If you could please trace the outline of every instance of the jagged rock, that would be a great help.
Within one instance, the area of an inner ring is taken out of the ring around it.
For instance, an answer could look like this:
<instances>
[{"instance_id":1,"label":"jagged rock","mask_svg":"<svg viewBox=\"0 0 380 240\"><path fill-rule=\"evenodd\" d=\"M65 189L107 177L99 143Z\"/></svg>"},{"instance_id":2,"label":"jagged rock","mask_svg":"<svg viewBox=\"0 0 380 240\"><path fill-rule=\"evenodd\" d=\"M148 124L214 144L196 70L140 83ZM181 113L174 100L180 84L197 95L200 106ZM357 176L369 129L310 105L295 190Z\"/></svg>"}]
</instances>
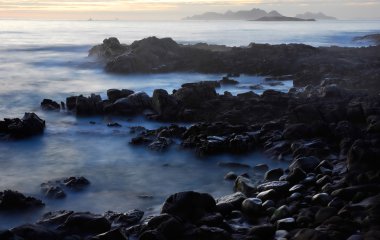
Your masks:
<instances>
[{"instance_id":1,"label":"jagged rock","mask_svg":"<svg viewBox=\"0 0 380 240\"><path fill-rule=\"evenodd\" d=\"M123 90L115 89L110 89L108 90L107 91L107 95L108 99L112 102L114 102L122 98L125 98L135 93L134 92L134 91L127 89L121 89Z\"/></svg>"},{"instance_id":2,"label":"jagged rock","mask_svg":"<svg viewBox=\"0 0 380 240\"><path fill-rule=\"evenodd\" d=\"M44 99L41 103L41 107L43 110L50 111L59 111L61 107L58 103L50 99Z\"/></svg>"},{"instance_id":3,"label":"jagged rock","mask_svg":"<svg viewBox=\"0 0 380 240\"><path fill-rule=\"evenodd\" d=\"M16 191L8 190L4 190L6 191L0 192L0 211L9 210L18 210L36 208L40 208L44 206L44 204L42 201L32 197L27 197L20 193Z\"/></svg>"},{"instance_id":4,"label":"jagged rock","mask_svg":"<svg viewBox=\"0 0 380 240\"><path fill-rule=\"evenodd\" d=\"M21 119L17 118L13 119L4 119L4 121L0 121L0 136L3 134L12 138L18 139L25 138L37 135L42 134L45 128L45 121L40 118L34 113L25 113L23 118Z\"/></svg>"}]
</instances>

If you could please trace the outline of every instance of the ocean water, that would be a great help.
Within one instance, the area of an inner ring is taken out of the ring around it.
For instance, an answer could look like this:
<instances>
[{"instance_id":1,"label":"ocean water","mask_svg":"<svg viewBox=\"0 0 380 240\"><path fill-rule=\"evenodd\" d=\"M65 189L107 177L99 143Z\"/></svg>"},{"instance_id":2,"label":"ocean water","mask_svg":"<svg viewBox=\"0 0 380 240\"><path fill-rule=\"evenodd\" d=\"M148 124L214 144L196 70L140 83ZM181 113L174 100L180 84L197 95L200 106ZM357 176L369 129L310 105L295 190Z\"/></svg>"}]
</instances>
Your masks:
<instances>
[{"instance_id":1,"label":"ocean water","mask_svg":"<svg viewBox=\"0 0 380 240\"><path fill-rule=\"evenodd\" d=\"M104 38L116 36L125 44L148 36L171 37L180 43L189 44L200 42L238 46L246 45L251 42L277 44L284 43L304 43L316 46L327 46L332 45L361 47L371 43L366 42L356 43L352 41L353 37L380 31L380 21L330 21L295 23L267 23L230 21L133 22L115 21L18 21L0 20L0 118L11 117L22 117L24 112L35 112L48 122L45 135L20 141L0 141L0 190L13 189L42 199L46 204L45 208L36 212L5 214L0 212L0 229L7 228L23 223L35 221L44 212L61 209L101 213L108 210L125 211L135 208L139 208L150 213L158 212L161 204L169 194L179 191L192 190L208 192L217 197L232 192L232 183L223 180L224 174L232 170L241 173L252 170L220 168L217 163L221 161L235 161L253 165L265 162L272 167L285 167L286 163L269 160L266 156L258 152L240 156L224 155L207 158L199 158L191 151L182 150L175 146L163 153L152 152L143 147L132 147L128 143L133 136L129 127L142 126L152 129L163 125L140 118L78 118L67 113L50 113L41 111L39 105L42 99L49 98L63 102L68 95L97 93L105 97L106 90L110 88L126 88L151 94L154 89L161 88L171 91L186 82L221 79L224 74L212 74L184 73L117 75L108 74L87 55L88 50L94 45L102 42ZM68 192L67 198L63 200L50 200L45 198L40 191L40 183L69 176L85 176L92 182L91 186L83 192L77 193ZM292 81L286 81L272 88L262 76L250 76L244 75L237 79L241 84L237 87L225 87L217 90L221 93L227 90L235 94L249 90L249 86L262 83L265 89L274 88L281 91L287 91L292 85ZM113 120L122 124L121 128L115 129L109 128L105 125ZM152 199L140 199L138 195L153 195ZM95 125L88 124L95 120Z\"/></svg>"}]
</instances>

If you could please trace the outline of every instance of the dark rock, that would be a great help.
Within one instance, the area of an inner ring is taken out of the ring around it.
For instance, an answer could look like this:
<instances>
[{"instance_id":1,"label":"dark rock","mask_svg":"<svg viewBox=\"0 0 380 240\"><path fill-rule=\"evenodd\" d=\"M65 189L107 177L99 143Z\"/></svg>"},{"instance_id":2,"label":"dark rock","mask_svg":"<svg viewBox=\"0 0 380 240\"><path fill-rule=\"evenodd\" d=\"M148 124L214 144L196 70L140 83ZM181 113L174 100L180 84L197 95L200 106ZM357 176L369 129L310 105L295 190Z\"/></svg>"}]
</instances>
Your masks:
<instances>
[{"instance_id":1,"label":"dark rock","mask_svg":"<svg viewBox=\"0 0 380 240\"><path fill-rule=\"evenodd\" d=\"M264 209L273 208L275 207L275 202L271 200L266 200L262 205Z\"/></svg>"},{"instance_id":2,"label":"dark rock","mask_svg":"<svg viewBox=\"0 0 380 240\"><path fill-rule=\"evenodd\" d=\"M74 213L75 212L71 211L61 210L63 211L49 212L43 215L41 219L36 224L48 226L56 225L60 225L64 223L70 215Z\"/></svg>"},{"instance_id":3,"label":"dark rock","mask_svg":"<svg viewBox=\"0 0 380 240\"><path fill-rule=\"evenodd\" d=\"M293 140L296 139L302 139L307 138L311 136L311 130L309 126L306 124L301 123L297 124L293 124L286 127L283 133L284 138L287 139Z\"/></svg>"},{"instance_id":4,"label":"dark rock","mask_svg":"<svg viewBox=\"0 0 380 240\"><path fill-rule=\"evenodd\" d=\"M43 110L50 111L59 111L60 109L60 104L59 104L56 102L50 99L44 99L41 103L41 107Z\"/></svg>"},{"instance_id":5,"label":"dark rock","mask_svg":"<svg viewBox=\"0 0 380 240\"><path fill-rule=\"evenodd\" d=\"M25 113L24 117L21 119L16 118L14 119L4 119L4 121L0 121L0 136L3 134L10 137L11 138L20 139L42 134L45 128L45 121L40 118L34 113Z\"/></svg>"},{"instance_id":6,"label":"dark rock","mask_svg":"<svg viewBox=\"0 0 380 240\"><path fill-rule=\"evenodd\" d=\"M161 213L165 213L180 217L184 219L195 220L200 218L207 213L216 211L216 203L212 196L208 194L200 193L190 191L188 192L181 192L170 196L165 202L162 208Z\"/></svg>"},{"instance_id":7,"label":"dark rock","mask_svg":"<svg viewBox=\"0 0 380 240\"><path fill-rule=\"evenodd\" d=\"M110 230L111 228L111 224L104 216L88 213L72 213L66 220L59 228L60 230L64 230L66 232L78 234L99 234L104 233Z\"/></svg>"},{"instance_id":8,"label":"dark rock","mask_svg":"<svg viewBox=\"0 0 380 240\"><path fill-rule=\"evenodd\" d=\"M271 239L274 237L276 229L273 225L269 224L264 224L266 225L260 225L252 227L249 231L249 235L252 236L258 237L261 239Z\"/></svg>"},{"instance_id":9,"label":"dark rock","mask_svg":"<svg viewBox=\"0 0 380 240\"><path fill-rule=\"evenodd\" d=\"M64 191L60 186L55 186L57 185L47 183L43 183L42 185L41 183L41 189L43 193L44 193L46 197L54 199L61 199L66 197L66 195Z\"/></svg>"},{"instance_id":10,"label":"dark rock","mask_svg":"<svg viewBox=\"0 0 380 240\"><path fill-rule=\"evenodd\" d=\"M151 98L144 92L138 92L132 94L125 98L121 98L114 102L112 106L112 111L116 113L123 114L135 114L140 112L146 109L151 107Z\"/></svg>"},{"instance_id":11,"label":"dark rock","mask_svg":"<svg viewBox=\"0 0 380 240\"><path fill-rule=\"evenodd\" d=\"M268 165L266 164L259 164L255 166L254 165L253 170L254 172L263 173L268 171L269 169Z\"/></svg>"},{"instance_id":12,"label":"dark rock","mask_svg":"<svg viewBox=\"0 0 380 240\"><path fill-rule=\"evenodd\" d=\"M326 234L321 232L313 229L300 229L294 236L292 239L293 240L303 240L307 239L314 240L328 240L331 238Z\"/></svg>"},{"instance_id":13,"label":"dark rock","mask_svg":"<svg viewBox=\"0 0 380 240\"><path fill-rule=\"evenodd\" d=\"M246 198L242 203L242 211L247 214L251 216L255 216L260 215L263 209L262 206L262 202L260 199L256 198Z\"/></svg>"},{"instance_id":14,"label":"dark rock","mask_svg":"<svg viewBox=\"0 0 380 240\"><path fill-rule=\"evenodd\" d=\"M27 197L20 193L16 191L8 190L4 190L6 191L0 192L0 211L29 209L32 208L39 208L44 206L44 203L40 200L36 199L32 197Z\"/></svg>"},{"instance_id":15,"label":"dark rock","mask_svg":"<svg viewBox=\"0 0 380 240\"><path fill-rule=\"evenodd\" d=\"M235 193L230 195L224 196L222 197L217 199L217 206L219 205L226 204L230 204L236 209L240 209L240 207L242 203L247 197L241 192L237 192Z\"/></svg>"},{"instance_id":16,"label":"dark rock","mask_svg":"<svg viewBox=\"0 0 380 240\"><path fill-rule=\"evenodd\" d=\"M299 182L306 178L306 173L301 169L297 167L295 168L293 168L293 170L286 178L286 180L292 184L298 183Z\"/></svg>"},{"instance_id":17,"label":"dark rock","mask_svg":"<svg viewBox=\"0 0 380 240\"><path fill-rule=\"evenodd\" d=\"M349 151L347 160L348 164L348 169L351 171L367 170L374 169L378 169L380 166L379 158L380 154L379 149L375 147L372 147L371 144L365 141L361 140L356 140Z\"/></svg>"},{"instance_id":18,"label":"dark rock","mask_svg":"<svg viewBox=\"0 0 380 240\"><path fill-rule=\"evenodd\" d=\"M239 176L236 180L234 184L234 191L237 192L241 192L247 196L249 197L256 192L257 189L254 183L249 179L245 177Z\"/></svg>"},{"instance_id":19,"label":"dark rock","mask_svg":"<svg viewBox=\"0 0 380 240\"><path fill-rule=\"evenodd\" d=\"M315 195L312 198L312 203L316 205L327 206L327 205L331 200L331 196L329 194L325 193L319 193Z\"/></svg>"},{"instance_id":20,"label":"dark rock","mask_svg":"<svg viewBox=\"0 0 380 240\"><path fill-rule=\"evenodd\" d=\"M223 77L223 79L219 81L220 84L225 85L235 85L239 84L239 82L233 79L231 79L228 77Z\"/></svg>"},{"instance_id":21,"label":"dark rock","mask_svg":"<svg viewBox=\"0 0 380 240\"><path fill-rule=\"evenodd\" d=\"M120 226L124 227L131 226L140 222L140 221L144 215L144 212L140 210L135 209L124 213L118 213L110 211L106 212L104 215L105 218L114 225L116 226Z\"/></svg>"},{"instance_id":22,"label":"dark rock","mask_svg":"<svg viewBox=\"0 0 380 240\"><path fill-rule=\"evenodd\" d=\"M304 192L306 189L304 185L302 184L299 184L295 185L289 189L290 194L291 193L298 192Z\"/></svg>"},{"instance_id":23,"label":"dark rock","mask_svg":"<svg viewBox=\"0 0 380 240\"><path fill-rule=\"evenodd\" d=\"M250 168L250 166L246 164L242 163L232 162L218 162L218 166L232 168Z\"/></svg>"},{"instance_id":24,"label":"dark rock","mask_svg":"<svg viewBox=\"0 0 380 240\"><path fill-rule=\"evenodd\" d=\"M179 106L177 100L172 96L168 94L166 90L161 89L157 89L153 91L152 104L152 108L164 119L170 119L175 118L178 113Z\"/></svg>"},{"instance_id":25,"label":"dark rock","mask_svg":"<svg viewBox=\"0 0 380 240\"><path fill-rule=\"evenodd\" d=\"M275 210L275 211L271 217L271 221L273 222L281 219L288 218L290 215L290 210L288 206L284 205L282 206L281 206Z\"/></svg>"},{"instance_id":26,"label":"dark rock","mask_svg":"<svg viewBox=\"0 0 380 240\"><path fill-rule=\"evenodd\" d=\"M217 94L215 90L215 87L210 85L203 82L199 82L201 83L198 83L182 85L182 88L178 89L173 95L177 101L181 103L184 107L188 107L192 108L202 106L200 105L209 100L213 99L217 97Z\"/></svg>"},{"instance_id":27,"label":"dark rock","mask_svg":"<svg viewBox=\"0 0 380 240\"><path fill-rule=\"evenodd\" d=\"M60 237L54 232L42 226L36 225L27 224L11 229L11 232L25 240L45 240L60 239Z\"/></svg>"},{"instance_id":28,"label":"dark rock","mask_svg":"<svg viewBox=\"0 0 380 240\"><path fill-rule=\"evenodd\" d=\"M115 122L110 122L112 123L108 123L107 126L110 127L115 127L118 128L123 126L121 125L120 124Z\"/></svg>"},{"instance_id":29,"label":"dark rock","mask_svg":"<svg viewBox=\"0 0 380 240\"><path fill-rule=\"evenodd\" d=\"M289 190L290 186L289 182L285 181L274 181L270 182L264 183L258 186L257 189L260 191L264 191L272 189L276 191L278 193L285 192Z\"/></svg>"},{"instance_id":30,"label":"dark rock","mask_svg":"<svg viewBox=\"0 0 380 240\"><path fill-rule=\"evenodd\" d=\"M86 177L80 176L82 177L69 177L63 180L64 185L69 188L75 190L81 190L89 185L90 185L90 181L85 178Z\"/></svg>"},{"instance_id":31,"label":"dark rock","mask_svg":"<svg viewBox=\"0 0 380 240\"><path fill-rule=\"evenodd\" d=\"M134 91L126 89L119 90L117 89L110 89L108 90L107 91L107 96L110 101L113 102L117 101L118 99L125 98L134 93Z\"/></svg>"},{"instance_id":32,"label":"dark rock","mask_svg":"<svg viewBox=\"0 0 380 240\"><path fill-rule=\"evenodd\" d=\"M278 196L279 195L275 190L271 189L264 191L259 193L257 196L257 198L261 199L262 201L271 200L275 200Z\"/></svg>"},{"instance_id":33,"label":"dark rock","mask_svg":"<svg viewBox=\"0 0 380 240\"><path fill-rule=\"evenodd\" d=\"M115 229L108 232L97 235L89 239L92 240L128 240L129 238L119 229Z\"/></svg>"},{"instance_id":34,"label":"dark rock","mask_svg":"<svg viewBox=\"0 0 380 240\"><path fill-rule=\"evenodd\" d=\"M277 229L282 230L291 230L295 228L296 226L296 222L294 218L284 218L286 219L281 219L277 221L276 226L277 224Z\"/></svg>"},{"instance_id":35,"label":"dark rock","mask_svg":"<svg viewBox=\"0 0 380 240\"><path fill-rule=\"evenodd\" d=\"M332 207L324 207L319 209L315 216L315 221L317 224L321 224L322 223L326 220L337 214L337 209Z\"/></svg>"},{"instance_id":36,"label":"dark rock","mask_svg":"<svg viewBox=\"0 0 380 240\"><path fill-rule=\"evenodd\" d=\"M273 169L265 173L264 180L267 181L278 181L280 177L284 174L284 172L282 168L276 168L278 169Z\"/></svg>"},{"instance_id":37,"label":"dark rock","mask_svg":"<svg viewBox=\"0 0 380 240\"><path fill-rule=\"evenodd\" d=\"M291 172L298 168L307 173L311 172L319 165L320 161L318 158L311 156L309 157L303 157L295 159L295 160L289 167L289 168Z\"/></svg>"},{"instance_id":38,"label":"dark rock","mask_svg":"<svg viewBox=\"0 0 380 240\"><path fill-rule=\"evenodd\" d=\"M230 172L228 173L224 176L225 181L226 180L235 181L238 176L237 174L233 172Z\"/></svg>"},{"instance_id":39,"label":"dark rock","mask_svg":"<svg viewBox=\"0 0 380 240\"><path fill-rule=\"evenodd\" d=\"M148 145L148 148L154 151L161 152L166 150L173 142L171 139L163 137L160 137Z\"/></svg>"}]
</instances>

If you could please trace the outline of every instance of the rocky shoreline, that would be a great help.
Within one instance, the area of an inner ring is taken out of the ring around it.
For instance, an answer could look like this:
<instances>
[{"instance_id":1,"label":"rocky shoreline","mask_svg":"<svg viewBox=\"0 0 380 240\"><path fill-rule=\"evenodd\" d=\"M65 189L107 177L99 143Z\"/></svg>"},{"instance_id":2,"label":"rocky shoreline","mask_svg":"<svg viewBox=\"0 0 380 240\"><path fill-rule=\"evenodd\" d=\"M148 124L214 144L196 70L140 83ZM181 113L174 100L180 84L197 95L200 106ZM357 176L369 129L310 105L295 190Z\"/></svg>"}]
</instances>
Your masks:
<instances>
[{"instance_id":1,"label":"rocky shoreline","mask_svg":"<svg viewBox=\"0 0 380 240\"><path fill-rule=\"evenodd\" d=\"M166 199L158 216L145 216L139 209L121 213L109 212L102 214L82 213L67 211L46 213L40 221L0 232L0 239L8 240L62 240L101 239L124 240L128 239L159 240L198 239L202 240L245 239L312 239L335 240L378 239L380 232L380 99L378 87L366 92L351 88L362 86L378 86L376 74L379 70L378 47L358 49L328 48L317 48L301 45L259 46L266 52L279 51L290 58L280 65L268 59L261 65L252 64L250 54L257 53L255 44L248 48L232 48L224 55L219 51L201 50L179 45L169 39L149 38L135 43L130 46L122 45L115 39L105 40L104 44L91 49L90 55L96 55L105 62L108 70L118 72L151 71L158 60L166 65L156 71L189 70L200 71L204 66L211 67L203 71L215 71L249 73L276 65L270 72L279 79L281 74L291 74L296 77L296 87L285 93L267 89L262 95L249 92L235 96L228 92L219 95L215 89L222 84L236 84L237 73L221 80L185 84L171 93L157 88L150 97L147 93L124 89L109 89L105 101L99 95L83 96L69 96L64 104L48 99L41 101L41 108L47 111L64 111L80 116L103 115L118 115L125 116L142 115L151 120L174 123L170 126L150 130L137 126L131 130L138 134L129 144L142 145L156 151L163 151L177 143L183 148L193 149L199 156L217 155L222 153L239 154L255 151L262 151L272 158L289 163L288 168L269 169L264 163L251 168L246 165L247 173L240 175L230 172L226 174L225 180L230 181L234 194L215 199L207 193L189 192L175 193ZM46 122L29 113L24 119L0 121L0 133L10 138L28 137L42 132ZM0 211L23 210L43 207L42 201L9 190L0 193ZM42 184L41 189L48 197L59 198L64 197L63 189L80 189L90 184L88 179L77 177ZM224 60L234 55L235 50L245 62L234 61L234 68L210 59L216 57ZM188 69L190 59L195 61L204 54L214 65L201 64ZM316 80L300 81L298 71L313 75ZM311 64L306 56L321 58L317 65ZM350 63L333 67L328 65L347 59ZM296 53L303 61L286 62ZM178 63L182 53L191 56ZM181 122L194 123L188 127L179 126ZM146 58L151 61L140 65L140 60ZM301 62L306 65L295 72L292 68L300 67ZM308 72L312 66L320 75L314 76L315 71ZM31 118L40 124L28 124ZM118 123L109 123L109 127L118 127ZM362 81L358 86L355 81L358 76ZM365 78L370 72L374 74L371 78ZM236 166L233 162L222 165ZM335 51L337 55L325 57ZM355 61L364 56L361 63ZM25 130L27 134L19 134Z\"/></svg>"}]
</instances>

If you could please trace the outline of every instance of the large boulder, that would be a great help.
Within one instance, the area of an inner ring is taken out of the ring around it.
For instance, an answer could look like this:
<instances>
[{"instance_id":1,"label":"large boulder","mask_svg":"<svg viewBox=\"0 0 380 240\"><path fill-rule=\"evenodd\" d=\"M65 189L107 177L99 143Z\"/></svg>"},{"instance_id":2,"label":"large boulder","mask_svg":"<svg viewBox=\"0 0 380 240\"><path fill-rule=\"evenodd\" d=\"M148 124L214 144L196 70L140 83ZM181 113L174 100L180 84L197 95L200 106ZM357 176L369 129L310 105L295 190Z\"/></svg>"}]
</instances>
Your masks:
<instances>
[{"instance_id":1,"label":"large boulder","mask_svg":"<svg viewBox=\"0 0 380 240\"><path fill-rule=\"evenodd\" d=\"M103 216L90 213L86 212L87 213L74 213L69 216L66 220L58 229L68 233L75 234L98 234L106 232L111 229L111 223Z\"/></svg>"},{"instance_id":2,"label":"large boulder","mask_svg":"<svg viewBox=\"0 0 380 240\"><path fill-rule=\"evenodd\" d=\"M17 118L11 119L4 119L4 121L0 121L0 136L3 135L8 136L12 138L24 138L42 134L45 128L45 121L40 118L34 113L25 113L23 118L21 119Z\"/></svg>"},{"instance_id":3,"label":"large boulder","mask_svg":"<svg viewBox=\"0 0 380 240\"><path fill-rule=\"evenodd\" d=\"M23 195L23 194L16 191L8 190L4 190L6 191L0 192L0 211L3 210L18 210L35 208L39 208L44 206L44 204L42 201L32 197L28 197Z\"/></svg>"},{"instance_id":4,"label":"large boulder","mask_svg":"<svg viewBox=\"0 0 380 240\"><path fill-rule=\"evenodd\" d=\"M216 203L213 197L208 194L190 191L186 192L182 192L171 195L165 202L162 208L161 213L165 213L173 215L181 218L185 220L192 221L199 219L207 213L214 212L216 211Z\"/></svg>"},{"instance_id":5,"label":"large boulder","mask_svg":"<svg viewBox=\"0 0 380 240\"><path fill-rule=\"evenodd\" d=\"M199 107L205 102L209 100L213 99L217 97L217 94L215 90L215 85L207 82L201 82L197 83L191 83L182 85L182 87L176 91L173 95L177 100L179 102L185 107L193 108L197 108Z\"/></svg>"},{"instance_id":6,"label":"large boulder","mask_svg":"<svg viewBox=\"0 0 380 240\"><path fill-rule=\"evenodd\" d=\"M132 94L125 98L118 99L112 106L112 110L114 113L125 114L134 114L143 111L143 110L151 107L151 98L144 92L139 92Z\"/></svg>"},{"instance_id":7,"label":"large boulder","mask_svg":"<svg viewBox=\"0 0 380 240\"><path fill-rule=\"evenodd\" d=\"M101 59L107 59L121 54L128 50L130 48L126 45L120 44L119 40L118 39L114 37L109 37L111 38L105 39L103 40L103 44L95 46L89 50L89 56L94 57Z\"/></svg>"},{"instance_id":8,"label":"large boulder","mask_svg":"<svg viewBox=\"0 0 380 240\"><path fill-rule=\"evenodd\" d=\"M27 224L11 229L11 232L20 238L14 238L12 239L16 239L35 240L45 240L60 239L60 236L56 233L42 226L38 225Z\"/></svg>"},{"instance_id":9,"label":"large boulder","mask_svg":"<svg viewBox=\"0 0 380 240\"><path fill-rule=\"evenodd\" d=\"M152 108L160 115L162 119L170 120L178 114L179 106L177 100L172 96L168 94L166 90L162 89L157 89L153 91L152 104Z\"/></svg>"},{"instance_id":10,"label":"large boulder","mask_svg":"<svg viewBox=\"0 0 380 240\"><path fill-rule=\"evenodd\" d=\"M118 90L120 89L110 89L108 90L107 91L107 95L108 99L112 102L114 102L119 99L121 98L125 98L129 96L134 93L134 91L126 89Z\"/></svg>"}]
</instances>

